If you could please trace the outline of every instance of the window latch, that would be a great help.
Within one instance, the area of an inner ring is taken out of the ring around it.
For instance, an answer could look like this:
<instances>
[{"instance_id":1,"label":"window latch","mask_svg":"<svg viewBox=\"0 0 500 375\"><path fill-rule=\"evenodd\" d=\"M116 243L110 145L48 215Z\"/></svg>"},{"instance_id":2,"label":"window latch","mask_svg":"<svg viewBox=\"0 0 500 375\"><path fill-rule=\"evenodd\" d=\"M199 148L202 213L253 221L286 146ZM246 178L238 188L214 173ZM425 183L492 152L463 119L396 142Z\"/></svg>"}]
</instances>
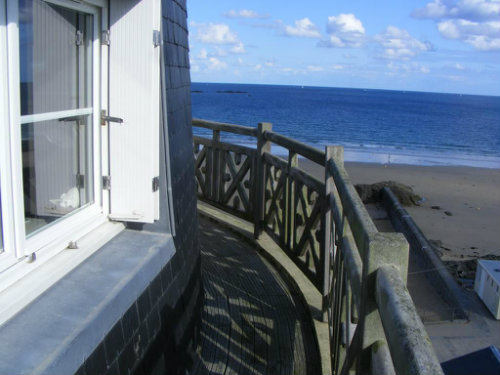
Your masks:
<instances>
[{"instance_id":1,"label":"window latch","mask_svg":"<svg viewBox=\"0 0 500 375\"><path fill-rule=\"evenodd\" d=\"M101 113L101 124L102 126L106 125L106 122L113 122L121 124L123 123L123 119L122 118L110 116L106 115L106 112L103 110Z\"/></svg>"}]
</instances>

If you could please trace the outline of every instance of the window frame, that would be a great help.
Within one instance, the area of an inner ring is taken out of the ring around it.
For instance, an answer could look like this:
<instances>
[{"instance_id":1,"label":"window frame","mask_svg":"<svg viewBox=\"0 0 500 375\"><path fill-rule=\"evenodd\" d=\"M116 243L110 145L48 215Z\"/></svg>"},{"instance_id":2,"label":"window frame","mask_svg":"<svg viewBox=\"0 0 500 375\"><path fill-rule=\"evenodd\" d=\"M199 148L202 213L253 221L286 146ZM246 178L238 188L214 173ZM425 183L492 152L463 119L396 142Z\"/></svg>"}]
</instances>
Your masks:
<instances>
[{"instance_id":1,"label":"window frame","mask_svg":"<svg viewBox=\"0 0 500 375\"><path fill-rule=\"evenodd\" d=\"M7 162L10 149L3 141L0 145L0 201L2 196L10 196L9 186L6 182L4 175L8 166ZM6 7L4 2L0 0L0 51L7 51L7 22ZM9 124L8 109L8 85L4 84L0 86L0 123ZM7 53L0 53L0 82L8 82L7 65L8 67L8 57ZM4 223L4 215L2 215L2 228L0 228L0 234L2 237L2 248L0 251L0 262L5 249L10 247L10 244L7 244L4 236L4 225L9 231L11 223L9 222ZM8 126L0 126L0 142L3 140L8 139ZM3 201L0 204L2 211L8 211L10 205L6 205Z\"/></svg>"},{"instance_id":2,"label":"window frame","mask_svg":"<svg viewBox=\"0 0 500 375\"><path fill-rule=\"evenodd\" d=\"M105 222L107 213L103 208L110 207L102 190L102 165L107 163L107 152L101 148L108 140L100 141L105 132L100 125L101 109L105 103L101 103L101 98L106 96L101 91L107 88L105 83L101 83L102 78L106 76L107 61L101 58L107 58L107 54L101 55L101 31L107 28L107 6L103 1L93 0L91 4L79 3L66 0L42 0L72 10L93 15L92 66L92 104L93 112L91 136L92 138L93 202L64 217L59 221L30 236L26 236L25 225L22 166L20 92L19 17L18 0L5 0L0 2L0 46L8 54L0 56L0 75L9 84L0 88L0 108L6 109L0 119L6 126L1 126L0 155L0 179L2 195L2 214L4 247L0 255L0 274L25 260L41 264L67 247L69 242L76 240ZM44 114L22 116L24 120L31 118L42 118ZM79 109L62 112L77 112ZM21 277L25 272L17 272ZM0 285L1 289L6 285Z\"/></svg>"},{"instance_id":3,"label":"window frame","mask_svg":"<svg viewBox=\"0 0 500 375\"><path fill-rule=\"evenodd\" d=\"M0 325L7 321L67 274L71 272L114 237L126 228L125 224L112 218L110 196L114 190L104 189L102 177L110 174L110 136L110 123L101 126L101 110L109 114L110 106L110 51L109 44L102 44L103 31L111 31L110 8L118 3L102 0L42 0L49 3L88 13L94 14L93 97L95 111L93 120L94 138L93 150L94 206L75 212L28 238L18 236L19 227L25 234L22 160L19 70L18 0L0 0L0 83L0 184L4 250L0 252ZM165 171L158 174L166 173L166 184L165 191L161 188L154 193L167 201L165 212L154 211L156 216L166 220L166 236L175 235L175 222L171 186L166 107L165 82L165 66L159 61L164 58L164 49L161 45L154 45L160 51L157 63L162 83L158 80L160 116L158 126L163 128L164 155L160 154L160 140L153 146L158 147L158 156L152 161L159 164L165 163ZM164 33L161 21L161 0L152 0L155 5L153 13L158 15L157 29ZM24 247L32 238L34 253L26 252ZM16 120L12 115L12 108L16 108ZM17 35L13 43L7 37ZM12 76L11 69L17 69L16 76ZM16 147L13 139L19 140ZM76 246L68 246L71 241ZM121 116L114 111L112 115ZM18 255L17 249L22 249Z\"/></svg>"}]
</instances>

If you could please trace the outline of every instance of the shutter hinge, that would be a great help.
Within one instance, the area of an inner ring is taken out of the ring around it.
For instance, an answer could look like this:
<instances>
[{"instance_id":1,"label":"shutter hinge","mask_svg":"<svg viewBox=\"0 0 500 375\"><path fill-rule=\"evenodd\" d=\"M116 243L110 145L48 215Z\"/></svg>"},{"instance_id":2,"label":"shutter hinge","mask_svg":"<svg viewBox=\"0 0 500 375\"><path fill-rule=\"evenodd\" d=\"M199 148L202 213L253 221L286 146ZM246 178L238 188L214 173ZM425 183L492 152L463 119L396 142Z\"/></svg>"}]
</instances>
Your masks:
<instances>
[{"instance_id":1,"label":"shutter hinge","mask_svg":"<svg viewBox=\"0 0 500 375\"><path fill-rule=\"evenodd\" d=\"M110 30L104 30L102 31L101 40L101 44L109 46L110 44Z\"/></svg>"},{"instance_id":2,"label":"shutter hinge","mask_svg":"<svg viewBox=\"0 0 500 375\"><path fill-rule=\"evenodd\" d=\"M154 47L156 47L160 46L162 41L161 40L161 34L159 30L153 30L153 43Z\"/></svg>"},{"instance_id":3,"label":"shutter hinge","mask_svg":"<svg viewBox=\"0 0 500 375\"><path fill-rule=\"evenodd\" d=\"M102 179L102 186L103 190L110 190L111 188L111 183L110 176L103 176Z\"/></svg>"},{"instance_id":4,"label":"shutter hinge","mask_svg":"<svg viewBox=\"0 0 500 375\"><path fill-rule=\"evenodd\" d=\"M152 191L155 192L159 190L159 177L157 176L152 179Z\"/></svg>"}]
</instances>

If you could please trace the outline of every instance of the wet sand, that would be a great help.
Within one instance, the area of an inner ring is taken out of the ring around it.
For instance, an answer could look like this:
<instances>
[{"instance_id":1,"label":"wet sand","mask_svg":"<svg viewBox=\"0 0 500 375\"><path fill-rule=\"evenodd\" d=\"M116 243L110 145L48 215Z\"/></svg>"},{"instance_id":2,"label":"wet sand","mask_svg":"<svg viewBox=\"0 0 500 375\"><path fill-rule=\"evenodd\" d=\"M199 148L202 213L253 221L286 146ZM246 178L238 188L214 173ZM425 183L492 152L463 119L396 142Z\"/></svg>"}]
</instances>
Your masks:
<instances>
[{"instance_id":1,"label":"wet sand","mask_svg":"<svg viewBox=\"0 0 500 375\"><path fill-rule=\"evenodd\" d=\"M392 180L411 186L415 192L425 198L419 207L405 207L429 240L442 241L438 250L443 260L466 260L491 255L500 256L500 169L494 169L448 166L430 166L388 165L346 162L345 166L353 184L364 183L368 184L383 181ZM323 175L321 168L305 160L300 160L299 165L319 177Z\"/></svg>"}]
</instances>

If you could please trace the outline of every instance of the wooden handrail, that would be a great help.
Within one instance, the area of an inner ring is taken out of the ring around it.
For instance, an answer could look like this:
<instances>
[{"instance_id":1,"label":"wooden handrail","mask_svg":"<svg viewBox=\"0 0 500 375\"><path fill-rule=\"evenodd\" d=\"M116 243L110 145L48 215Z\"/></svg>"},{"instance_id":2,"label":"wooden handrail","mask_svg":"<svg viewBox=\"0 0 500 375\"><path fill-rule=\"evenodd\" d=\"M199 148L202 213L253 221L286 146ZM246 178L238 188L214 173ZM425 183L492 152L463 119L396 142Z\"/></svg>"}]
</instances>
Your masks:
<instances>
[{"instance_id":1,"label":"wooden handrail","mask_svg":"<svg viewBox=\"0 0 500 375\"><path fill-rule=\"evenodd\" d=\"M192 119L192 125L196 127L204 128L214 130L222 131L236 134L257 137L257 130L256 128L244 126L225 123L215 122L206 120L196 119Z\"/></svg>"},{"instance_id":2,"label":"wooden handrail","mask_svg":"<svg viewBox=\"0 0 500 375\"><path fill-rule=\"evenodd\" d=\"M266 131L264 134L264 138L276 144L285 148L294 153L296 153L320 165L324 165L325 153L315 148L298 141L294 140L293 138L287 137L278 133Z\"/></svg>"},{"instance_id":3,"label":"wooden handrail","mask_svg":"<svg viewBox=\"0 0 500 375\"><path fill-rule=\"evenodd\" d=\"M385 333L397 373L406 374L442 374L442 369L430 343L430 340L420 319L415 309L411 298L397 268L391 265L385 265L378 268L376 280L376 299Z\"/></svg>"}]
</instances>

